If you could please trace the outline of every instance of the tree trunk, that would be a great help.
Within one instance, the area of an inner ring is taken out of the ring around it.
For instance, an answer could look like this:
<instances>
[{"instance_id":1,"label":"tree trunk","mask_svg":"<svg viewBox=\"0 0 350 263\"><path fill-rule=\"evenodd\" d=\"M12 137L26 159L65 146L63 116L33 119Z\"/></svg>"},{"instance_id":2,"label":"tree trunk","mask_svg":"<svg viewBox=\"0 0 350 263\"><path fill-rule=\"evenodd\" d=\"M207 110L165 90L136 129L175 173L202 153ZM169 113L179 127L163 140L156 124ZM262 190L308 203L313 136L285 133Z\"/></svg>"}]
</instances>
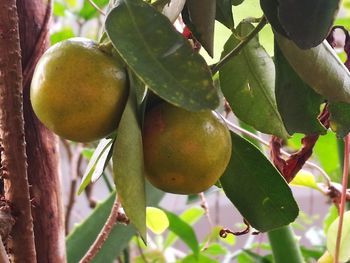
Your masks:
<instances>
[{"instance_id":1,"label":"tree trunk","mask_svg":"<svg viewBox=\"0 0 350 263\"><path fill-rule=\"evenodd\" d=\"M10 253L11 262L21 262L36 263L36 258L33 228L33 221L31 213L31 206L27 173L27 163L25 143L23 111L22 86L22 74L20 45L18 19L16 0L0 1L0 106L0 140L2 148L1 158L2 176L4 180L5 198L9 201L12 213L15 219L15 223L10 234L11 236L7 243Z\"/></svg>"},{"instance_id":2,"label":"tree trunk","mask_svg":"<svg viewBox=\"0 0 350 263\"><path fill-rule=\"evenodd\" d=\"M62 204L58 162L58 145L57 138L41 124L35 116L31 107L29 95L30 83L34 68L38 60L49 44L48 37L49 22L51 14L51 1L43 0L17 0L17 4L20 22L20 35L22 51L24 107L25 131L27 147L28 163L28 172L29 182L31 186L30 190L33 201L32 211L34 223L35 242L37 254L37 261L41 263L65 263L65 254L63 208Z\"/></svg>"}]
</instances>

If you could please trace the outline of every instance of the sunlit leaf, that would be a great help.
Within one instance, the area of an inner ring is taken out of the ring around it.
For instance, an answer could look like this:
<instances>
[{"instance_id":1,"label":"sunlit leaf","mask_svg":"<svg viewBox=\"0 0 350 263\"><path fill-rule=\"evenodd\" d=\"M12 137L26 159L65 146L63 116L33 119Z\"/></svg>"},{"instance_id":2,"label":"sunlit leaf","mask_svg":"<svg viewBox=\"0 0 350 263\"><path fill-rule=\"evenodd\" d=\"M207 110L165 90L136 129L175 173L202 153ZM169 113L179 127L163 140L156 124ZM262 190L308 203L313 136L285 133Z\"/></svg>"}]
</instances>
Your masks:
<instances>
[{"instance_id":1,"label":"sunlit leaf","mask_svg":"<svg viewBox=\"0 0 350 263\"><path fill-rule=\"evenodd\" d=\"M205 61L200 55L193 51L191 46L187 40L182 37L176 30L168 19L142 0L120 0L117 5L108 15L106 21L106 30L114 46L126 63L147 86L159 96L171 103L191 111L211 108L215 109L219 103L218 91L213 85L210 71Z\"/></svg>"},{"instance_id":2,"label":"sunlit leaf","mask_svg":"<svg viewBox=\"0 0 350 263\"><path fill-rule=\"evenodd\" d=\"M90 159L78 190L78 194L80 194L86 187L90 182L92 179L93 176L95 182L101 174L102 175L103 172L109 160L108 155L108 154L111 149L113 141L112 139L102 139L99 143Z\"/></svg>"},{"instance_id":3,"label":"sunlit leaf","mask_svg":"<svg viewBox=\"0 0 350 263\"><path fill-rule=\"evenodd\" d=\"M54 32L50 34L50 44L52 45L61 41L71 38L75 36L73 31L72 28L68 27L65 27L58 31Z\"/></svg>"},{"instance_id":4,"label":"sunlit leaf","mask_svg":"<svg viewBox=\"0 0 350 263\"><path fill-rule=\"evenodd\" d=\"M313 174L305 170L300 170L296 175L292 181L290 183L291 185L298 186L302 186L312 188L318 190L320 190L319 189L315 180L315 178Z\"/></svg>"},{"instance_id":5,"label":"sunlit leaf","mask_svg":"<svg viewBox=\"0 0 350 263\"><path fill-rule=\"evenodd\" d=\"M158 208L154 207L147 207L146 212L146 224L149 229L156 234L160 234L162 233L168 228L169 224L168 218L165 212L162 210Z\"/></svg>"},{"instance_id":6,"label":"sunlit leaf","mask_svg":"<svg viewBox=\"0 0 350 263\"><path fill-rule=\"evenodd\" d=\"M260 44L256 36L243 48L241 52L222 67L219 72L221 88L226 98L230 104L236 116L259 131L266 133L273 134L284 139L288 136L277 108L274 91L275 75L275 70L273 61L271 58ZM242 23L238 26L236 34L231 36L225 45L222 57L226 55L240 43L240 39L236 38L236 35L244 37L255 28L250 23Z\"/></svg>"},{"instance_id":7,"label":"sunlit leaf","mask_svg":"<svg viewBox=\"0 0 350 263\"><path fill-rule=\"evenodd\" d=\"M278 45L291 66L304 82L317 92L329 100L335 102L345 102L350 103L350 73L337 56L335 52L326 41L322 42L319 46L306 50L303 50L297 47L293 42L278 34L275 35Z\"/></svg>"},{"instance_id":8,"label":"sunlit leaf","mask_svg":"<svg viewBox=\"0 0 350 263\"><path fill-rule=\"evenodd\" d=\"M226 195L239 211L242 215L253 227L262 232L268 231L288 224L294 221L298 214L299 210L288 185L276 169L260 151L260 150L246 140L232 132L231 136L232 142L232 153L230 162L224 174L220 179L223 188Z\"/></svg>"},{"instance_id":9,"label":"sunlit leaf","mask_svg":"<svg viewBox=\"0 0 350 263\"><path fill-rule=\"evenodd\" d=\"M349 251L350 243L350 211L346 211L348 212L345 212L344 217L341 235L341 240L339 252L339 261L341 262L345 262L349 260L350 258L350 249ZM335 252L337 233L339 222L339 218L337 218L330 226L327 233L326 238L326 242L327 248L329 252L333 257L335 256Z\"/></svg>"},{"instance_id":10,"label":"sunlit leaf","mask_svg":"<svg viewBox=\"0 0 350 263\"><path fill-rule=\"evenodd\" d=\"M146 213L145 186L142 142L141 133L136 107L136 99L135 94L131 92L123 114L117 130L117 139L114 145L112 161L113 159L113 165L114 181L124 210L131 222L137 229L144 240L146 240Z\"/></svg>"}]
</instances>

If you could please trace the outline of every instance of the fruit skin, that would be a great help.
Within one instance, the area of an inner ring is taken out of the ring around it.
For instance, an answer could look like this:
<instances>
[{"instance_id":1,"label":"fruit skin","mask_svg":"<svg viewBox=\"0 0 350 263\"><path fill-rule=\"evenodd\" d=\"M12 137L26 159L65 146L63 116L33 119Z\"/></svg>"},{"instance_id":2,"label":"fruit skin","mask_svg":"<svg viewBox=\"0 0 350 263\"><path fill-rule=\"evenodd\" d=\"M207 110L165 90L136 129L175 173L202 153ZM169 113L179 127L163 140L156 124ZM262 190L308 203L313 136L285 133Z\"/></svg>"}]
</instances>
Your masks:
<instances>
[{"instance_id":1,"label":"fruit skin","mask_svg":"<svg viewBox=\"0 0 350 263\"><path fill-rule=\"evenodd\" d=\"M125 71L119 62L108 54L100 50L94 41L83 38L73 38L56 44L47 50L38 62L32 79L30 96L33 109L40 121L48 128L61 137L78 142L90 142L105 137L117 128L128 96L128 89Z\"/></svg>"},{"instance_id":2,"label":"fruit skin","mask_svg":"<svg viewBox=\"0 0 350 263\"><path fill-rule=\"evenodd\" d=\"M146 177L155 187L167 192L179 194L193 194L201 192L207 189L217 181L224 171L229 161L231 154L231 138L227 127L210 111L190 112L167 103L161 103L150 110L145 116L143 131L143 142Z\"/></svg>"}]
</instances>

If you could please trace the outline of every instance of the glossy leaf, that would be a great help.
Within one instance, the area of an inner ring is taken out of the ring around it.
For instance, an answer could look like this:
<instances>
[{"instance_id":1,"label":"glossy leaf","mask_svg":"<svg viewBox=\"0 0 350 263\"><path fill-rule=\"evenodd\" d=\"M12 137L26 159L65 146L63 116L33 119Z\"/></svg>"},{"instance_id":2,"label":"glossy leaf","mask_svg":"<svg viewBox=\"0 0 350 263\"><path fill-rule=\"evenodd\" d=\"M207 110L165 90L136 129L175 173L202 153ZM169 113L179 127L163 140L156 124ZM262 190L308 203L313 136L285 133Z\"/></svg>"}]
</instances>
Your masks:
<instances>
[{"instance_id":1,"label":"glossy leaf","mask_svg":"<svg viewBox=\"0 0 350 263\"><path fill-rule=\"evenodd\" d=\"M284 128L282 120L277 108L274 91L275 73L274 63L271 58L260 44L256 36L245 46L241 52L222 67L219 72L221 89L232 108L236 116L243 121L261 132L275 135L285 139L288 135ZM233 49L235 48L240 41L234 34L229 38L224 47L222 57L229 53ZM248 23L242 23L238 26L236 34L242 37L246 36L254 27Z\"/></svg>"},{"instance_id":2,"label":"glossy leaf","mask_svg":"<svg viewBox=\"0 0 350 263\"><path fill-rule=\"evenodd\" d=\"M85 219L80 224L76 225L66 239L67 257L68 263L76 263L83 257L94 241L109 215L115 196L115 192L113 192L106 200L96 206L92 213ZM131 225L116 224L113 228L107 239L104 243L100 250L94 258L92 262L95 263L113 263L118 256L122 253L123 249L127 247L131 239L137 233ZM165 194L149 184L146 184L147 200L147 205L152 206L156 206L164 195Z\"/></svg>"},{"instance_id":3,"label":"glossy leaf","mask_svg":"<svg viewBox=\"0 0 350 263\"><path fill-rule=\"evenodd\" d=\"M145 188L142 139L141 136L141 132L137 115L135 94L131 92L123 114L120 121L117 132L117 139L114 145L112 161L113 159L113 168L114 180L120 199L123 208L130 221L137 229L144 240L146 240L146 211Z\"/></svg>"},{"instance_id":4,"label":"glossy leaf","mask_svg":"<svg viewBox=\"0 0 350 263\"><path fill-rule=\"evenodd\" d=\"M95 179L92 181L96 181L102 174L109 160L108 155L112 147L113 140L111 139L102 139L99 143L90 159L78 190L78 194L79 194L83 191L93 178Z\"/></svg>"},{"instance_id":5,"label":"glossy leaf","mask_svg":"<svg viewBox=\"0 0 350 263\"><path fill-rule=\"evenodd\" d=\"M234 23L232 9L232 0L216 0L216 20L223 24L223 25L232 30L234 29Z\"/></svg>"},{"instance_id":6,"label":"glossy leaf","mask_svg":"<svg viewBox=\"0 0 350 263\"><path fill-rule=\"evenodd\" d=\"M216 0L186 0L186 6L187 6L191 24L193 27L192 31L198 41L202 44L203 48L207 51L210 56L213 57L214 45L214 31L216 12Z\"/></svg>"},{"instance_id":7,"label":"glossy leaf","mask_svg":"<svg viewBox=\"0 0 350 263\"><path fill-rule=\"evenodd\" d=\"M341 138L345 137L350 131L350 104L344 103L330 103L329 105L330 119L330 126L332 130L336 132L337 136Z\"/></svg>"},{"instance_id":8,"label":"glossy leaf","mask_svg":"<svg viewBox=\"0 0 350 263\"><path fill-rule=\"evenodd\" d=\"M319 122L317 118L320 113L320 106L325 100L306 84L303 81L295 72L283 55L277 44L275 44L275 54L274 59L276 67L276 76L275 89L277 105L285 126L289 134L299 133L308 134L324 134L326 131L325 127Z\"/></svg>"},{"instance_id":9,"label":"glossy leaf","mask_svg":"<svg viewBox=\"0 0 350 263\"><path fill-rule=\"evenodd\" d=\"M172 23L174 23L180 14L183 9L186 2L186 0L171 0L169 4L165 5L162 12Z\"/></svg>"},{"instance_id":10,"label":"glossy leaf","mask_svg":"<svg viewBox=\"0 0 350 263\"><path fill-rule=\"evenodd\" d=\"M345 212L341 235L341 243L339 253L339 262L345 262L349 260L350 258L350 249L349 251L350 243L350 211L346 211L348 212ZM326 238L326 242L327 248L330 254L334 257L335 255L335 249L336 243L337 233L339 222L339 216L330 226L327 233Z\"/></svg>"},{"instance_id":11,"label":"glossy leaf","mask_svg":"<svg viewBox=\"0 0 350 263\"><path fill-rule=\"evenodd\" d=\"M339 7L340 0L297 0L278 0L279 3L278 8L278 14L279 20L288 35L300 48L307 49L314 47L322 43L322 42L327 36L335 18L336 13Z\"/></svg>"},{"instance_id":12,"label":"glossy leaf","mask_svg":"<svg viewBox=\"0 0 350 263\"><path fill-rule=\"evenodd\" d=\"M308 50L303 50L297 47L293 42L278 34L275 34L276 39L279 47L291 66L301 79L319 94L320 94L330 101L350 103L350 73L339 59L334 51L326 41L315 47Z\"/></svg>"},{"instance_id":13,"label":"glossy leaf","mask_svg":"<svg viewBox=\"0 0 350 263\"><path fill-rule=\"evenodd\" d=\"M166 213L162 210L158 208L154 207L147 207L146 212L146 224L149 229L154 233L157 234L161 234L168 228L169 224L169 222Z\"/></svg>"},{"instance_id":14,"label":"glossy leaf","mask_svg":"<svg viewBox=\"0 0 350 263\"><path fill-rule=\"evenodd\" d=\"M168 211L166 211L167 216L169 221L169 230L171 231L179 237L192 251L196 258L198 257L199 253L199 247L197 239L194 231L190 225L188 224L175 214Z\"/></svg>"},{"instance_id":15,"label":"glossy leaf","mask_svg":"<svg viewBox=\"0 0 350 263\"><path fill-rule=\"evenodd\" d=\"M253 145L245 139L233 133L231 135L233 145L231 159L227 168L220 180L226 195L239 211L242 215L253 227L262 232L265 232L288 224L294 221L298 214L299 210L288 185L276 169L262 153Z\"/></svg>"},{"instance_id":16,"label":"glossy leaf","mask_svg":"<svg viewBox=\"0 0 350 263\"><path fill-rule=\"evenodd\" d=\"M219 103L218 91L214 88L210 71L204 59L198 54L193 51L191 45L176 30L168 19L142 0L119 0L117 6L108 14L105 25L107 32L114 46L128 65L140 78L147 86L159 96L171 103L191 111L211 108L215 109Z\"/></svg>"},{"instance_id":17,"label":"glossy leaf","mask_svg":"<svg viewBox=\"0 0 350 263\"><path fill-rule=\"evenodd\" d=\"M182 212L184 213L180 214L179 218L185 222L190 225L192 225L196 222L203 216L204 212L204 210L200 208L196 207L192 207ZM174 244L174 243L179 237L173 232L169 232L166 238L165 237L164 246L165 248L170 246Z\"/></svg>"}]
</instances>

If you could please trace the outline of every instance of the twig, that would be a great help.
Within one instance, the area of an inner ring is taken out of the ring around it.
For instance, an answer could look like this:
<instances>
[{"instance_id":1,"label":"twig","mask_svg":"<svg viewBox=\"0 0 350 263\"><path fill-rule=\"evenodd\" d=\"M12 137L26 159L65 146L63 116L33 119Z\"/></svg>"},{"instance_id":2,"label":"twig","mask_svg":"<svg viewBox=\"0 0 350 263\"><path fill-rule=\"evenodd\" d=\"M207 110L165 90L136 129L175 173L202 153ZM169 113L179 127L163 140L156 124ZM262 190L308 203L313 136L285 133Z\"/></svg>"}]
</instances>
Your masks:
<instances>
[{"instance_id":1,"label":"twig","mask_svg":"<svg viewBox=\"0 0 350 263\"><path fill-rule=\"evenodd\" d=\"M10 262L4 246L2 239L0 237L0 262L3 263L8 263Z\"/></svg>"},{"instance_id":2,"label":"twig","mask_svg":"<svg viewBox=\"0 0 350 263\"><path fill-rule=\"evenodd\" d=\"M350 136L349 134L345 137L344 142L344 160L343 171L342 186L342 190L340 202L339 215L339 222L338 226L336 243L335 252L334 263L338 263L339 259L339 254L341 242L342 233L342 229L344 216L346 197L347 186L348 182L349 160L349 152Z\"/></svg>"},{"instance_id":3,"label":"twig","mask_svg":"<svg viewBox=\"0 0 350 263\"><path fill-rule=\"evenodd\" d=\"M92 7L94 7L98 12L104 16L106 15L104 11L102 9L101 10L99 6L96 5L98 4L95 4L92 0L88 0L88 1Z\"/></svg>"},{"instance_id":4,"label":"twig","mask_svg":"<svg viewBox=\"0 0 350 263\"><path fill-rule=\"evenodd\" d=\"M268 22L265 16L264 16L262 17L261 17L260 21L256 27L246 36L244 38L240 43L223 58L218 62L215 64L211 65L212 76L213 75L224 65L233 57L237 55L249 42L252 39L261 31Z\"/></svg>"},{"instance_id":5,"label":"twig","mask_svg":"<svg viewBox=\"0 0 350 263\"><path fill-rule=\"evenodd\" d=\"M258 136L236 125L228 120L223 116L220 114L216 112L216 113L220 115L227 125L229 129L233 131L237 131L249 137L254 139L260 143L268 147L270 146L269 143ZM305 164L311 167L320 172L320 174L326 182L327 186L331 186L331 181L329 177L325 171L322 168L315 164L307 160ZM289 157L292 155L281 149L281 153L287 157Z\"/></svg>"},{"instance_id":6,"label":"twig","mask_svg":"<svg viewBox=\"0 0 350 263\"><path fill-rule=\"evenodd\" d=\"M213 223L211 218L210 216L209 207L204 194L202 191L200 194L199 192L199 196L201 201L200 205L204 210L204 212L211 227L213 227Z\"/></svg>"},{"instance_id":7,"label":"twig","mask_svg":"<svg viewBox=\"0 0 350 263\"><path fill-rule=\"evenodd\" d=\"M111 210L110 214L101 230L96 239L84 256L79 262L80 263L87 263L91 262L94 257L98 252L101 248L104 242L105 242L114 226L117 221L119 215L118 211L120 207L120 203L117 194Z\"/></svg>"}]
</instances>

